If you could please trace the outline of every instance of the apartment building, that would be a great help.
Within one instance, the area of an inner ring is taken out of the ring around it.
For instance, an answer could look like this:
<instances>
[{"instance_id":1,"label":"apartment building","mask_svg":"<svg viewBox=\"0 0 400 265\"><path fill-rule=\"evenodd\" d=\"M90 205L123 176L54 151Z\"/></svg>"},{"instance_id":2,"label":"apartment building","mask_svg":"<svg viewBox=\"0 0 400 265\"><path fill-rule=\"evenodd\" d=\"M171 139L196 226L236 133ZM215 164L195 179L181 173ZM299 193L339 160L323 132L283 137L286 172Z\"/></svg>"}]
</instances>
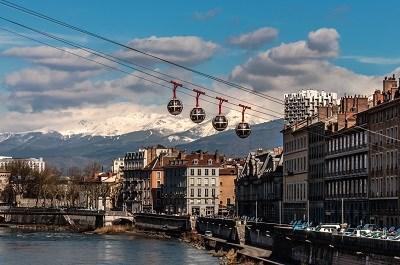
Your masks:
<instances>
[{"instance_id":1,"label":"apartment building","mask_svg":"<svg viewBox=\"0 0 400 265\"><path fill-rule=\"evenodd\" d=\"M190 154L180 153L177 158L170 161L169 165L165 166L165 182L162 191L162 196L165 212L172 214L210 216L218 213L220 186L219 170L224 158L217 153L210 154L200 151Z\"/></svg>"},{"instance_id":2,"label":"apartment building","mask_svg":"<svg viewBox=\"0 0 400 265\"><path fill-rule=\"evenodd\" d=\"M285 124L289 125L306 119L315 116L318 112L318 108L322 106L335 106L337 99L337 93L328 93L324 91L320 92L316 90L302 90L296 93L284 94L285 110Z\"/></svg>"},{"instance_id":3,"label":"apartment building","mask_svg":"<svg viewBox=\"0 0 400 265\"><path fill-rule=\"evenodd\" d=\"M7 198L3 195L6 195L4 194L3 193L10 181L11 176L11 172L7 171L8 170L2 169L0 167L0 202L4 201L2 200Z\"/></svg>"},{"instance_id":4,"label":"apartment building","mask_svg":"<svg viewBox=\"0 0 400 265\"><path fill-rule=\"evenodd\" d=\"M238 166L237 161L232 160L230 161L225 161L219 170L219 174L220 188L218 214L223 215L232 215L235 211L236 200L235 191L235 182L237 178L238 174Z\"/></svg>"},{"instance_id":5,"label":"apartment building","mask_svg":"<svg viewBox=\"0 0 400 265\"><path fill-rule=\"evenodd\" d=\"M140 149L136 152L127 152L124 158L124 165L123 174L124 178L123 185L123 196L124 206L133 212L150 212L155 211L155 203L160 202L160 198L156 195L161 195L159 191L163 181L163 173L162 164L166 157L173 157L176 153L176 148L169 148L159 145L157 146ZM156 208L160 209L159 203Z\"/></svg>"},{"instance_id":6,"label":"apartment building","mask_svg":"<svg viewBox=\"0 0 400 265\"><path fill-rule=\"evenodd\" d=\"M368 134L365 130L365 123L359 114L368 109L368 98L363 96L355 96L353 97L345 97L341 99L336 121L330 124L326 132L326 136L325 177L325 221L333 223L343 222L355 226L369 222L368 195L368 188L367 184L368 176Z\"/></svg>"},{"instance_id":7,"label":"apartment building","mask_svg":"<svg viewBox=\"0 0 400 265\"><path fill-rule=\"evenodd\" d=\"M247 157L236 182L237 201L238 215L261 218L263 221L279 223L282 221L282 164L283 160L282 153L282 147L267 151L259 150L255 152L250 152Z\"/></svg>"},{"instance_id":8,"label":"apartment building","mask_svg":"<svg viewBox=\"0 0 400 265\"><path fill-rule=\"evenodd\" d=\"M400 157L399 153L400 143L399 139L400 115L400 93L397 80L394 75L391 77L386 77L383 81L383 89L375 91L373 98L372 107L364 112L360 113L360 123L364 123L369 133L368 162L369 167L368 186L370 221L379 225L390 226L394 225L397 226L400 222L400 211L399 207L400 189L399 163Z\"/></svg>"},{"instance_id":9,"label":"apartment building","mask_svg":"<svg viewBox=\"0 0 400 265\"><path fill-rule=\"evenodd\" d=\"M309 151L308 149L309 137L307 126L312 122L308 119L293 126L287 127L282 131L283 135L284 152L283 155L284 159L283 168L283 206L284 208L283 219L285 223L300 219L307 220L308 186L308 167Z\"/></svg>"},{"instance_id":10,"label":"apartment building","mask_svg":"<svg viewBox=\"0 0 400 265\"><path fill-rule=\"evenodd\" d=\"M0 168L5 168L11 164L21 163L26 165L30 167L31 169L35 171L42 172L45 170L45 161L41 158L17 158L2 156L0 156Z\"/></svg>"}]
</instances>

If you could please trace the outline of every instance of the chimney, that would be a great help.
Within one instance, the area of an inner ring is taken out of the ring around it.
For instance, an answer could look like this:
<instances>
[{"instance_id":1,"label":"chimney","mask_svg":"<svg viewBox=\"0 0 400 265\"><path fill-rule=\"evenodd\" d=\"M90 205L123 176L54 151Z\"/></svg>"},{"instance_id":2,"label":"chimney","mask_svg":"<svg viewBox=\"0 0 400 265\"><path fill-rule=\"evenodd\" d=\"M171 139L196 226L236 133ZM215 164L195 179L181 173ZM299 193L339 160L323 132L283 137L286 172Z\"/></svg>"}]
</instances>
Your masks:
<instances>
[{"instance_id":1,"label":"chimney","mask_svg":"<svg viewBox=\"0 0 400 265\"><path fill-rule=\"evenodd\" d=\"M218 150L216 150L215 153L215 159L216 163L220 163L220 159Z\"/></svg>"},{"instance_id":2,"label":"chimney","mask_svg":"<svg viewBox=\"0 0 400 265\"><path fill-rule=\"evenodd\" d=\"M203 160L204 159L204 155L203 151L200 151L200 160Z\"/></svg>"},{"instance_id":3,"label":"chimney","mask_svg":"<svg viewBox=\"0 0 400 265\"><path fill-rule=\"evenodd\" d=\"M392 91L390 90L394 89L398 87L397 81L394 74L393 73L393 77L388 77L390 78L385 77L385 79L383 81L383 92L381 93Z\"/></svg>"}]
</instances>

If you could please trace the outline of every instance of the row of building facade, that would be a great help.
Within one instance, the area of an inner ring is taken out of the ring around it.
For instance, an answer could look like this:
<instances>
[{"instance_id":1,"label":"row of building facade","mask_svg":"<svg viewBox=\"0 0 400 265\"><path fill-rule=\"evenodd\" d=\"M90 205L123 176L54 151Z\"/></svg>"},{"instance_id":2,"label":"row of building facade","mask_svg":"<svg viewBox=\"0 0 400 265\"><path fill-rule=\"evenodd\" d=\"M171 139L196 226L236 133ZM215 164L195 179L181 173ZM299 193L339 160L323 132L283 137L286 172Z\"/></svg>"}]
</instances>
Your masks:
<instances>
[{"instance_id":1,"label":"row of building facade","mask_svg":"<svg viewBox=\"0 0 400 265\"><path fill-rule=\"evenodd\" d=\"M383 89L375 91L371 99L364 96L343 97L339 101L319 106L317 115L306 115L296 119L294 114L290 116L292 120L286 122L285 128L282 130L284 150L283 158L283 221L288 222L299 219L308 220L315 223L328 222L343 222L355 225L366 223L374 223L387 226L398 225L400 221L399 216L399 192L400 188L398 151L400 146L399 138L400 114L400 93L397 81L394 76L383 79Z\"/></svg>"},{"instance_id":2,"label":"row of building facade","mask_svg":"<svg viewBox=\"0 0 400 265\"><path fill-rule=\"evenodd\" d=\"M122 191L124 207L134 212L153 212L185 215L189 214L203 216L215 215L219 213L226 214L233 211L235 203L234 182L237 176L238 168L234 161L228 160L217 152L211 154L200 151L189 153L172 148L168 148L161 145L140 149L136 152L125 153L123 172L124 179Z\"/></svg>"}]
</instances>

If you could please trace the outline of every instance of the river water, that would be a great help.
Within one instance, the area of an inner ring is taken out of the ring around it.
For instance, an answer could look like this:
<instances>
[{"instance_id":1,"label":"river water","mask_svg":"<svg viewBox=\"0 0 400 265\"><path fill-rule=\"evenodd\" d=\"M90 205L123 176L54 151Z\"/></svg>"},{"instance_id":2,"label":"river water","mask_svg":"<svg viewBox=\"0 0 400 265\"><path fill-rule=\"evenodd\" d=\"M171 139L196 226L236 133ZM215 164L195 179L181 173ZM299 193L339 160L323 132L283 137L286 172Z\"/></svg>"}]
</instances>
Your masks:
<instances>
[{"instance_id":1,"label":"river water","mask_svg":"<svg viewBox=\"0 0 400 265\"><path fill-rule=\"evenodd\" d=\"M7 265L106 265L150 264L155 265L160 264L165 265L188 264L218 264L218 259L210 255L205 251L195 249L184 243L174 240L159 240L127 235L90 235L67 233L28 233L12 232L0 228L0 265Z\"/></svg>"}]
</instances>

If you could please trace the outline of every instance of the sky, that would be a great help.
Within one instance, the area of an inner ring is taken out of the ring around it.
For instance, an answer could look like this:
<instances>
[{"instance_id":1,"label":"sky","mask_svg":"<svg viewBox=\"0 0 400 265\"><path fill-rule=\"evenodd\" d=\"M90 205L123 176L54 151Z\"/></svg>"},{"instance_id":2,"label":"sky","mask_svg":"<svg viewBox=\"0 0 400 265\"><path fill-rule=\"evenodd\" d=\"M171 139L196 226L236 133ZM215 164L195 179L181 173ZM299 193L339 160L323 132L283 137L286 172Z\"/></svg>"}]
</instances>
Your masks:
<instances>
[{"instance_id":1,"label":"sky","mask_svg":"<svg viewBox=\"0 0 400 265\"><path fill-rule=\"evenodd\" d=\"M31 1L13 0L14 3L98 34L124 44L150 53L174 62L283 100L283 94L304 89L316 89L350 95L358 94L367 95L380 88L383 76L397 73L400 62L399 35L395 30L400 9L395 1L194 1L109 1L45 0ZM112 44L37 18L0 4L0 115L0 132L17 132L41 130L56 130L62 132L79 132L83 125L104 126L124 118L123 132L135 130L136 115L129 122L126 118L129 113L153 113L152 119L159 119L167 115L165 105L172 96L171 90L131 76L143 74L48 38L40 34L1 19L5 18L76 43L110 54L131 63L139 64L200 85L235 98L231 103L250 102L263 108L253 107L253 112L266 121L276 118L276 112L283 113L283 106L265 99L202 77L141 55ZM121 68L129 74L111 70L99 64L76 57L70 53L114 67ZM58 47L61 51L3 30L6 29ZM178 93L189 110L194 104L194 98ZM216 113L216 106L203 102L205 108L211 113ZM265 109L274 109L275 114Z\"/></svg>"}]
</instances>

